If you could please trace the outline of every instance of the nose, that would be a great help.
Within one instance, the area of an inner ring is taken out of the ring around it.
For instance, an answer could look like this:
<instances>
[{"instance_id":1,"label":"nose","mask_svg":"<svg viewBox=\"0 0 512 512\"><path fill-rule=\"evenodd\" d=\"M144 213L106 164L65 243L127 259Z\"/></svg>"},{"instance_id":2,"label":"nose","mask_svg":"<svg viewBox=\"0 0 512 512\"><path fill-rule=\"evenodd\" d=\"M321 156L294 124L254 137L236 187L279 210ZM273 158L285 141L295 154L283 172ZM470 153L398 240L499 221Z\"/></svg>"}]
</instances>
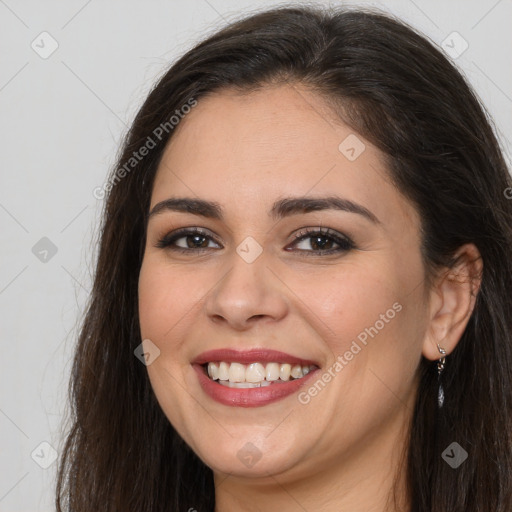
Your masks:
<instances>
[{"instance_id":1,"label":"nose","mask_svg":"<svg viewBox=\"0 0 512 512\"><path fill-rule=\"evenodd\" d=\"M220 324L222 323L234 329L241 331L249 329L256 323L278 321L287 315L288 305L282 283L268 266L266 259L262 253L255 261L249 263L236 253L233 256L230 268L206 298L204 306L208 317L214 322Z\"/></svg>"}]
</instances>

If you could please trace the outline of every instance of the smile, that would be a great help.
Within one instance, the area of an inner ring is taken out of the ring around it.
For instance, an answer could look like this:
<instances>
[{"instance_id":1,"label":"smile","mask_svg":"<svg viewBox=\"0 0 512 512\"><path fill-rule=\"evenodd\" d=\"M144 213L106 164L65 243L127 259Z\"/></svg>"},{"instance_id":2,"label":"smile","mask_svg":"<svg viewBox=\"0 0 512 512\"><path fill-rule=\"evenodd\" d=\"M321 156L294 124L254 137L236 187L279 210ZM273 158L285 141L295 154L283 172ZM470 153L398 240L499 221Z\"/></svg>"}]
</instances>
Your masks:
<instances>
[{"instance_id":1,"label":"smile","mask_svg":"<svg viewBox=\"0 0 512 512\"><path fill-rule=\"evenodd\" d=\"M313 360L270 349L256 348L245 350L239 350L225 348L206 351L196 357L191 362L192 367L195 371L202 391L211 399L223 405L238 407L261 407L283 399L297 393L304 386L313 379L320 369L320 364Z\"/></svg>"},{"instance_id":2,"label":"smile","mask_svg":"<svg viewBox=\"0 0 512 512\"><path fill-rule=\"evenodd\" d=\"M222 361L205 363L203 367L211 380L218 381L219 384L229 387L238 389L263 387L278 384L292 380L300 379L316 368L316 365L306 365L272 362L254 362L247 365L236 362L228 362Z\"/></svg>"}]
</instances>

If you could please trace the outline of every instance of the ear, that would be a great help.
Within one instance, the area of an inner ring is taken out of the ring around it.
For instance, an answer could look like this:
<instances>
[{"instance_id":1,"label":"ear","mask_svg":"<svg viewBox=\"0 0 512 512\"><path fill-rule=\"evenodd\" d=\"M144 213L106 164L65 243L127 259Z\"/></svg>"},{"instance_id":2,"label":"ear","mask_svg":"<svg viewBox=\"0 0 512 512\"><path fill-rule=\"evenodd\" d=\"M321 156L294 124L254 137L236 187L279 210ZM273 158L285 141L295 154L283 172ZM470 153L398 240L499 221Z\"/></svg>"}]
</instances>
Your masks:
<instances>
[{"instance_id":1,"label":"ear","mask_svg":"<svg viewBox=\"0 0 512 512\"><path fill-rule=\"evenodd\" d=\"M442 357L437 344L446 351L447 356L453 351L460 339L466 327L475 305L477 294L480 288L482 275L483 263L480 253L474 244L465 244L459 248L455 255L455 262L454 266L442 272L436 280L430 293L430 301L429 305L430 319L423 345L422 353L427 359L436 360Z\"/></svg>"}]
</instances>

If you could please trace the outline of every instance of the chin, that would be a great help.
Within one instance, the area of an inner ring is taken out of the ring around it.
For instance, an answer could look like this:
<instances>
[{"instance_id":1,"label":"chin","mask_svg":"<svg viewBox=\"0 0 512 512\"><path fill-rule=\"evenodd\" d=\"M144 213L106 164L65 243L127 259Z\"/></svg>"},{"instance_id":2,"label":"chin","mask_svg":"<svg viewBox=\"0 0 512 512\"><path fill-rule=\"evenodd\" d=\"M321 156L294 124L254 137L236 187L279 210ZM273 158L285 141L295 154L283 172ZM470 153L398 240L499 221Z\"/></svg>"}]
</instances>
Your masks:
<instances>
[{"instance_id":1,"label":"chin","mask_svg":"<svg viewBox=\"0 0 512 512\"><path fill-rule=\"evenodd\" d=\"M207 460L203 459L206 464L216 473L245 478L266 478L284 472L292 465L286 458L285 454L273 454L272 457L263 455L258 460L257 456L251 460L248 455L244 455L245 461L239 459L235 454L234 458L231 452L230 454L221 459L209 456Z\"/></svg>"},{"instance_id":2,"label":"chin","mask_svg":"<svg viewBox=\"0 0 512 512\"><path fill-rule=\"evenodd\" d=\"M257 441L254 435L248 435L229 438L223 445L217 444L213 446L202 446L196 452L206 465L210 467L214 472L243 477L268 477L272 475L281 473L296 465L298 455L294 447L281 445L279 449L262 435ZM293 453L294 457L289 456Z\"/></svg>"}]
</instances>

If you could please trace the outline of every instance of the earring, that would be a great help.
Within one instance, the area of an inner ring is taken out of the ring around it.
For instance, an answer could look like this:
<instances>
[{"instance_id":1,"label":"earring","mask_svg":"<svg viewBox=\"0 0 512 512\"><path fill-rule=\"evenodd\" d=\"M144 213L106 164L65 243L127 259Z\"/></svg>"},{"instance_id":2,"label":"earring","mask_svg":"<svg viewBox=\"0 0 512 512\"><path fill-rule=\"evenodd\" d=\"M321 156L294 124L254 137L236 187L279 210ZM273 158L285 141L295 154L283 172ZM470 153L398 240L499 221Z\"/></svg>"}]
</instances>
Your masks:
<instances>
[{"instance_id":1,"label":"earring","mask_svg":"<svg viewBox=\"0 0 512 512\"><path fill-rule=\"evenodd\" d=\"M438 407L442 409L444 402L444 391L441 382L441 374L444 369L446 360L445 356L446 352L438 343L437 345L438 349L442 356L438 361L437 365L438 373L438 382L439 386L438 393Z\"/></svg>"}]
</instances>

